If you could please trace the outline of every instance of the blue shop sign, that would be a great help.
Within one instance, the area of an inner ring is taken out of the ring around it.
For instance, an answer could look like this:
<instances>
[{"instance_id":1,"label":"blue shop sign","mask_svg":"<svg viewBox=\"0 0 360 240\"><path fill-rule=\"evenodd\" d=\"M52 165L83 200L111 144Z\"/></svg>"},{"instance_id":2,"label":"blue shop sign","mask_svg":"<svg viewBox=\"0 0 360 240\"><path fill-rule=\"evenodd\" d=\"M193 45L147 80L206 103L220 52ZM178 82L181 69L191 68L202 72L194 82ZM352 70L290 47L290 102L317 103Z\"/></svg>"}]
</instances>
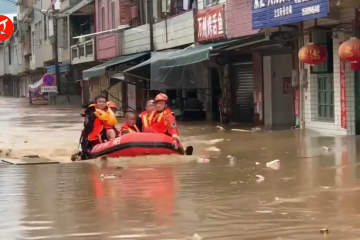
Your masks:
<instances>
[{"instance_id":1,"label":"blue shop sign","mask_svg":"<svg viewBox=\"0 0 360 240\"><path fill-rule=\"evenodd\" d=\"M252 29L255 30L264 28L277 26L318 18L327 17L329 9L329 0L253 0L252 11Z\"/></svg>"}]
</instances>

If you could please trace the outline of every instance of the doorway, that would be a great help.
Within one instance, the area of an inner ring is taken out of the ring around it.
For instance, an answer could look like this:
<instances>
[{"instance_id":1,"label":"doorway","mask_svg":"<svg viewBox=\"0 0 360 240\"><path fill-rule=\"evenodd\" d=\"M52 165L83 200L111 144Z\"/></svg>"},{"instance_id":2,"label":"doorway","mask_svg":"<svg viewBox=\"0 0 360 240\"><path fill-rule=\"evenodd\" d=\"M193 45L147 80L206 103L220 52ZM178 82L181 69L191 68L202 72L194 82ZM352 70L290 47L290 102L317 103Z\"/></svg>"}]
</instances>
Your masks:
<instances>
[{"instance_id":1,"label":"doorway","mask_svg":"<svg viewBox=\"0 0 360 240\"><path fill-rule=\"evenodd\" d=\"M222 94L222 90L220 85L220 81L219 74L217 68L213 67L210 72L211 80L211 85L212 111L212 119L216 121L220 121L220 114L219 105L218 105Z\"/></svg>"}]
</instances>

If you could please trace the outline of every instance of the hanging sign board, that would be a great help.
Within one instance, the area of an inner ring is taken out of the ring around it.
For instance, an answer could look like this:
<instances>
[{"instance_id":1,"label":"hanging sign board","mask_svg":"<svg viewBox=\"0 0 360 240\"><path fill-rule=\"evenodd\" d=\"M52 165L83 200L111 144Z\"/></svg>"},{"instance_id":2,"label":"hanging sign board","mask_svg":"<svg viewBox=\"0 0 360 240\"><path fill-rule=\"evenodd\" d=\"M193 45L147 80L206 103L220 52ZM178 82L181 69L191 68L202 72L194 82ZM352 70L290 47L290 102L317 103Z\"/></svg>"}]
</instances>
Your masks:
<instances>
[{"instance_id":1,"label":"hanging sign board","mask_svg":"<svg viewBox=\"0 0 360 240\"><path fill-rule=\"evenodd\" d=\"M329 9L329 0L252 0L252 29L257 30L269 27L282 26L280 25L295 23L313 19L327 17Z\"/></svg>"}]
</instances>

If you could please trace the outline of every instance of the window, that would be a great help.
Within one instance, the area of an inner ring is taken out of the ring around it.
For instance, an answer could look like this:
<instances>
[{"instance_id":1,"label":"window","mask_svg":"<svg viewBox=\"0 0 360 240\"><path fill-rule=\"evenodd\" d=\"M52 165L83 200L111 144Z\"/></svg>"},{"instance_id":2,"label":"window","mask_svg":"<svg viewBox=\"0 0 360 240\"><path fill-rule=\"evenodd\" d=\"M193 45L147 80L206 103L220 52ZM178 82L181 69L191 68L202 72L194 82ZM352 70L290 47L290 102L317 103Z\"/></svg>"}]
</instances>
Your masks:
<instances>
[{"instance_id":1,"label":"window","mask_svg":"<svg viewBox=\"0 0 360 240\"><path fill-rule=\"evenodd\" d=\"M323 75L318 75L318 116L319 120L333 120L334 118L334 88L333 75L331 74L325 74Z\"/></svg>"},{"instance_id":2,"label":"window","mask_svg":"<svg viewBox=\"0 0 360 240\"><path fill-rule=\"evenodd\" d=\"M204 0L204 4L205 6L203 7L207 7L212 6L218 4L218 0Z\"/></svg>"},{"instance_id":3,"label":"window","mask_svg":"<svg viewBox=\"0 0 360 240\"><path fill-rule=\"evenodd\" d=\"M312 31L310 35L310 39L312 39L312 42L322 46L326 49L328 56L327 55L327 60L321 64L313 66L311 66L311 70L310 68L312 74L327 73L333 73L333 42L332 33L330 29L317 29Z\"/></svg>"},{"instance_id":4,"label":"window","mask_svg":"<svg viewBox=\"0 0 360 240\"><path fill-rule=\"evenodd\" d=\"M33 55L35 51L33 50L35 50L34 47L35 38L34 31L32 31L31 34L31 47L32 53Z\"/></svg>"},{"instance_id":5,"label":"window","mask_svg":"<svg viewBox=\"0 0 360 240\"><path fill-rule=\"evenodd\" d=\"M104 20L105 14L105 5L104 7L105 3L104 4L105 0L100 0L100 27L99 25L100 29L98 30L103 31L105 30L105 18Z\"/></svg>"},{"instance_id":6,"label":"window","mask_svg":"<svg viewBox=\"0 0 360 240\"><path fill-rule=\"evenodd\" d=\"M12 58L11 55L12 49L10 44L8 47L8 57L9 65L11 65Z\"/></svg>"},{"instance_id":7,"label":"window","mask_svg":"<svg viewBox=\"0 0 360 240\"><path fill-rule=\"evenodd\" d=\"M116 28L115 23L115 2L114 0L110 0L109 9L109 29L114 29Z\"/></svg>"},{"instance_id":8,"label":"window","mask_svg":"<svg viewBox=\"0 0 360 240\"><path fill-rule=\"evenodd\" d=\"M48 16L44 15L44 23L43 21L44 25L44 40L47 40L48 39L47 32L47 17Z\"/></svg>"}]
</instances>

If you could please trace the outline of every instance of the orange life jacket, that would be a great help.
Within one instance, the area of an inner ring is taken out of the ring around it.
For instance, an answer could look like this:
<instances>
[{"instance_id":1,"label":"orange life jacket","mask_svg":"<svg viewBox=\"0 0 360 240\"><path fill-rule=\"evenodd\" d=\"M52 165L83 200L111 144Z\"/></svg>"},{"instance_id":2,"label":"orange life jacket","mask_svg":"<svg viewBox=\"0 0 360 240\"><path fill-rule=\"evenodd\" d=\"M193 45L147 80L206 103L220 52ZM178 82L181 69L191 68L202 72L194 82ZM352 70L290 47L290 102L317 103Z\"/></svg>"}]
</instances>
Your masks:
<instances>
[{"instance_id":1,"label":"orange life jacket","mask_svg":"<svg viewBox=\"0 0 360 240\"><path fill-rule=\"evenodd\" d=\"M128 126L125 122L123 125L122 123L120 130L120 134L125 130L129 131L129 133L133 133L140 132L136 125L135 125L132 127Z\"/></svg>"},{"instance_id":2,"label":"orange life jacket","mask_svg":"<svg viewBox=\"0 0 360 240\"><path fill-rule=\"evenodd\" d=\"M143 111L139 116L141 119L141 121L144 129L145 128L150 127L151 123L151 121L150 114L149 116L147 111Z\"/></svg>"},{"instance_id":3,"label":"orange life jacket","mask_svg":"<svg viewBox=\"0 0 360 240\"><path fill-rule=\"evenodd\" d=\"M151 121L151 127L155 130L160 133L166 133L167 131L167 127L165 121L167 116L171 114L175 115L174 114L169 108L166 108L163 112L159 113L156 110L151 113L149 117L149 118Z\"/></svg>"}]
</instances>

